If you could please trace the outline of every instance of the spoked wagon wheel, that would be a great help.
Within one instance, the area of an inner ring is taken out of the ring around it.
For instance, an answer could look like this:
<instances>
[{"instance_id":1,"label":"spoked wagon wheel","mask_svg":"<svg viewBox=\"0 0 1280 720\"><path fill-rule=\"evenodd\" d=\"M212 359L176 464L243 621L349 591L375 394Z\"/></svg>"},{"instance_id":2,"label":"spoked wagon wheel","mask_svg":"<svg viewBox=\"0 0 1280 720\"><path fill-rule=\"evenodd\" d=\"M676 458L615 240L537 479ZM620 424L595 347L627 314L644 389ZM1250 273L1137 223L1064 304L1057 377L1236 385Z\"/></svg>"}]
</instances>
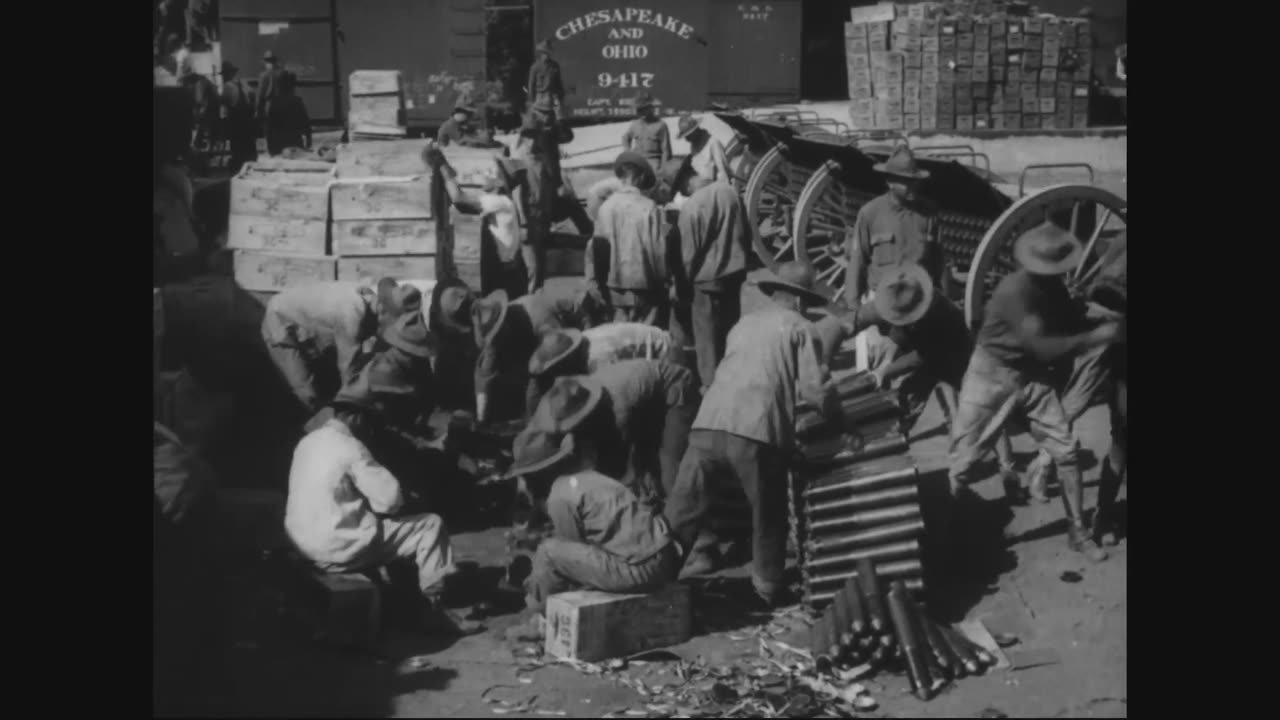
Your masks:
<instances>
[{"instance_id":1,"label":"spoked wagon wheel","mask_svg":"<svg viewBox=\"0 0 1280 720\"><path fill-rule=\"evenodd\" d=\"M965 290L965 316L969 327L976 330L981 322L981 311L1000 279L1016 268L1011 248L1018 237L1048 219L1071 232L1084 243L1085 248L1080 265L1068 275L1067 281L1082 284L1089 282L1099 270L1101 256L1109 240L1127 229L1127 201L1112 193L1091 185L1065 184L1050 187L1016 201L991 226L978 246L968 273Z\"/></svg>"},{"instance_id":2,"label":"spoked wagon wheel","mask_svg":"<svg viewBox=\"0 0 1280 720\"><path fill-rule=\"evenodd\" d=\"M846 228L852 228L858 211L872 196L849 187L838 181L839 164L829 160L814 174L801 193L796 209L793 233L796 254L813 264L817 272L817 279L824 293L834 301L843 297L849 262L846 250Z\"/></svg>"},{"instance_id":3,"label":"spoked wagon wheel","mask_svg":"<svg viewBox=\"0 0 1280 720\"><path fill-rule=\"evenodd\" d=\"M809 179L813 169L801 167L789 162L782 152L783 145L778 145L763 156L754 168L745 189L744 199L752 226L757 229L755 236L755 251L767 267L772 270L780 263L795 259L794 245L791 235L793 215L800 195Z\"/></svg>"},{"instance_id":4,"label":"spoked wagon wheel","mask_svg":"<svg viewBox=\"0 0 1280 720\"><path fill-rule=\"evenodd\" d=\"M748 144L736 135L725 149L726 160L730 174L730 181L732 186L739 194L743 193L753 170L761 158L751 151Z\"/></svg>"}]
</instances>

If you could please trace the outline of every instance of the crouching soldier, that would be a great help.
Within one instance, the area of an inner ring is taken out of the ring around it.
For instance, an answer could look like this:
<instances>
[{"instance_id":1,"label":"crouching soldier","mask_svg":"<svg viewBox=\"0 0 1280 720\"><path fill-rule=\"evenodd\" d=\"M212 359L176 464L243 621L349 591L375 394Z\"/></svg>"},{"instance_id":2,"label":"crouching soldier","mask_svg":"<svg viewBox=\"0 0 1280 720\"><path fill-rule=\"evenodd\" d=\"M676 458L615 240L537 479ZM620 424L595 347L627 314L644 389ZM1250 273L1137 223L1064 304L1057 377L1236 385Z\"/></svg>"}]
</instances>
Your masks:
<instances>
[{"instance_id":1,"label":"crouching soldier","mask_svg":"<svg viewBox=\"0 0 1280 720\"><path fill-rule=\"evenodd\" d=\"M555 533L538 546L529 578L525 581L527 605L541 614L548 598L555 594L581 588L617 593L650 592L674 580L680 566L679 549L671 539L666 520L621 483L595 470L600 451L591 445L590 438L527 431L516 438L513 467L508 475L525 479L536 499L542 499Z\"/></svg>"},{"instance_id":2,"label":"crouching soldier","mask_svg":"<svg viewBox=\"0 0 1280 720\"><path fill-rule=\"evenodd\" d=\"M414 387L399 376L390 360L379 356L364 369L368 392L357 401L335 401L335 416L302 439L294 453L285 518L286 531L298 550L324 572L345 573L369 571L401 559L416 563L419 588L425 600L429 630L449 634L469 634L483 629L453 616L443 605L445 579L455 571L449 537L439 516L432 514L395 517L404 502L399 480L376 459L368 447L382 443L384 436L412 422L420 412Z\"/></svg>"},{"instance_id":3,"label":"crouching soldier","mask_svg":"<svg viewBox=\"0 0 1280 720\"><path fill-rule=\"evenodd\" d=\"M262 325L262 336L273 361L309 417L321 408L341 386L353 380L368 357L372 342L382 328L404 313L421 309L421 292L411 286L399 286L394 279L385 278L378 282L376 291L358 282L325 282L291 288L278 294L268 302Z\"/></svg>"}]
</instances>

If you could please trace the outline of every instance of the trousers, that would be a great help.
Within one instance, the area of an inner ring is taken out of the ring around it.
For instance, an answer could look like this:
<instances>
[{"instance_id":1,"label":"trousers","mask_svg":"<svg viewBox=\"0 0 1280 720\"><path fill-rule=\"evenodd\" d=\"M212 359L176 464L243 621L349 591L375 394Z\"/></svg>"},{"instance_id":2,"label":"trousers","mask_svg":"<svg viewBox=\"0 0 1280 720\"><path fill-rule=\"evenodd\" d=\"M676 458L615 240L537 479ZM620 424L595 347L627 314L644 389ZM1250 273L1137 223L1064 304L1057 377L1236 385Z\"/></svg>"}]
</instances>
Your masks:
<instances>
[{"instance_id":1,"label":"trousers","mask_svg":"<svg viewBox=\"0 0 1280 720\"><path fill-rule=\"evenodd\" d=\"M349 561L342 563L318 562L316 566L327 572L343 573L360 572L375 569L399 560L410 560L416 563L419 587L425 596L436 596L443 592L443 581L455 571L452 549L441 517L432 513L396 518L381 518L379 536L362 552Z\"/></svg>"},{"instance_id":2,"label":"trousers","mask_svg":"<svg viewBox=\"0 0 1280 720\"><path fill-rule=\"evenodd\" d=\"M690 315L697 361L697 369L703 393L710 387L719 363L724 356L728 334L740 318L741 311L740 303L742 276L730 281L725 281L717 289L694 288Z\"/></svg>"},{"instance_id":3,"label":"trousers","mask_svg":"<svg viewBox=\"0 0 1280 720\"><path fill-rule=\"evenodd\" d=\"M780 449L720 430L693 430L672 491L663 511L677 540L685 550L691 549L710 506L717 478L726 476L740 484L751 506L752 518L752 582L758 593L770 598L783 589L788 526L787 507L787 456Z\"/></svg>"},{"instance_id":4,"label":"trousers","mask_svg":"<svg viewBox=\"0 0 1280 720\"><path fill-rule=\"evenodd\" d=\"M268 351L273 362L295 396L309 413L314 413L340 389L342 378L337 366L336 352L332 349L321 351L309 345L302 346L278 343L268 343Z\"/></svg>"},{"instance_id":5,"label":"trousers","mask_svg":"<svg viewBox=\"0 0 1280 720\"><path fill-rule=\"evenodd\" d=\"M670 304L667 295L662 291L640 291L618 288L609 288L609 301L614 309L614 323L632 322L646 324L665 329L669 327Z\"/></svg>"},{"instance_id":6,"label":"trousers","mask_svg":"<svg viewBox=\"0 0 1280 720\"><path fill-rule=\"evenodd\" d=\"M617 593L648 592L674 581L679 571L679 555L674 545L668 545L656 554L642 562L632 563L596 545L560 537L551 537L540 544L534 556L531 573L525 584L527 606L540 612L544 611L547 598L555 594L581 588Z\"/></svg>"}]
</instances>

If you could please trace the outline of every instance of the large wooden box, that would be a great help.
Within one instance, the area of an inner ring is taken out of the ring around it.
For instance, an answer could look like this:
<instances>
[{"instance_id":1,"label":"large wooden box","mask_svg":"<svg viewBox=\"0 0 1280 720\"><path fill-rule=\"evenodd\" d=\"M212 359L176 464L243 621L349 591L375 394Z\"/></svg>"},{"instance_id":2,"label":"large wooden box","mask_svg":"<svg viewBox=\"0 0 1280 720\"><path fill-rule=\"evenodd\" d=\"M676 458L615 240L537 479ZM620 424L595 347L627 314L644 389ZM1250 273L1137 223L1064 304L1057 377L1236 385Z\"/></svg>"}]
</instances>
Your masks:
<instances>
[{"instance_id":1,"label":"large wooden box","mask_svg":"<svg viewBox=\"0 0 1280 720\"><path fill-rule=\"evenodd\" d=\"M336 277L336 259L331 257L287 255L247 250L237 250L234 259L234 277L237 283L246 290L264 292L276 292L292 287L320 282L333 281Z\"/></svg>"},{"instance_id":2,"label":"large wooden box","mask_svg":"<svg viewBox=\"0 0 1280 720\"><path fill-rule=\"evenodd\" d=\"M328 185L332 177L331 172L296 171L264 172L252 168L237 175L231 182L230 214L284 218L308 219L325 221L328 216Z\"/></svg>"},{"instance_id":3,"label":"large wooden box","mask_svg":"<svg viewBox=\"0 0 1280 720\"><path fill-rule=\"evenodd\" d=\"M404 111L402 97L398 95L367 96L363 97L354 96L349 99L348 121L349 127L356 128L366 125L383 126L399 126L404 125Z\"/></svg>"},{"instance_id":4,"label":"large wooden box","mask_svg":"<svg viewBox=\"0 0 1280 720\"><path fill-rule=\"evenodd\" d=\"M431 174L420 154L428 142L424 139L371 141L349 143L337 146L336 173L338 178L401 177Z\"/></svg>"},{"instance_id":5,"label":"large wooden box","mask_svg":"<svg viewBox=\"0 0 1280 720\"><path fill-rule=\"evenodd\" d=\"M435 217L433 210L432 182L429 175L412 177L362 179L336 181L332 186L333 220L338 221L348 220L425 219Z\"/></svg>"},{"instance_id":6,"label":"large wooden box","mask_svg":"<svg viewBox=\"0 0 1280 720\"><path fill-rule=\"evenodd\" d=\"M324 219L309 219L283 218L233 214L229 219L227 241L227 247L240 250L252 250L295 255L324 255L328 253L327 234L327 225Z\"/></svg>"},{"instance_id":7,"label":"large wooden box","mask_svg":"<svg viewBox=\"0 0 1280 720\"><path fill-rule=\"evenodd\" d=\"M691 637L692 621L690 592L687 586L673 583L649 594L615 594L596 591L577 591L553 595L546 601L545 653L552 656L594 662L683 643Z\"/></svg>"},{"instance_id":8,"label":"large wooden box","mask_svg":"<svg viewBox=\"0 0 1280 720\"><path fill-rule=\"evenodd\" d=\"M358 70L351 73L349 77L349 95L354 96L397 94L401 92L403 84L401 71L395 70Z\"/></svg>"},{"instance_id":9,"label":"large wooden box","mask_svg":"<svg viewBox=\"0 0 1280 720\"><path fill-rule=\"evenodd\" d=\"M428 280L437 278L436 257L419 255L399 255L397 256L367 256L341 257L337 259L337 279L355 281L365 278L379 279L383 277L389 277L399 280Z\"/></svg>"},{"instance_id":10,"label":"large wooden box","mask_svg":"<svg viewBox=\"0 0 1280 720\"><path fill-rule=\"evenodd\" d=\"M499 177L497 159L506 156L506 148L502 147L490 149L472 148L454 145L443 148L444 154L451 167L456 171L458 184L463 187L474 188L482 187L489 177Z\"/></svg>"},{"instance_id":11,"label":"large wooden box","mask_svg":"<svg viewBox=\"0 0 1280 720\"><path fill-rule=\"evenodd\" d=\"M334 254L339 256L380 255L435 255L438 250L438 221L431 219L368 219L364 220L335 220L332 229Z\"/></svg>"}]
</instances>

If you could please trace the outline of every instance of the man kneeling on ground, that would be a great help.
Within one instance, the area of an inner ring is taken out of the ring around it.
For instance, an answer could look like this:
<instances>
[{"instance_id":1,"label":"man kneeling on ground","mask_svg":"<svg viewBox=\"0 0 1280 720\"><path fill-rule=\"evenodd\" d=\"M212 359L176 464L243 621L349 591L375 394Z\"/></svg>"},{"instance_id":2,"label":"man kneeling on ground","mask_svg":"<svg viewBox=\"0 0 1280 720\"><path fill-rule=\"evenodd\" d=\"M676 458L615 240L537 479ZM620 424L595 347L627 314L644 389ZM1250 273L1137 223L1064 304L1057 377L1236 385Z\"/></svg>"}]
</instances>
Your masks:
<instances>
[{"instance_id":1,"label":"man kneeling on ground","mask_svg":"<svg viewBox=\"0 0 1280 720\"><path fill-rule=\"evenodd\" d=\"M302 439L295 451L290 474L285 529L298 550L324 572L349 573L369 571L398 560L411 560L417 564L419 587L425 599L427 630L451 635L471 634L484 628L454 617L443 605L445 579L455 571L448 535L439 516L433 514L393 517L405 501L397 478L374 458L369 447L419 415L416 389L396 372L395 364L384 356L376 358L365 368L368 393L354 400L334 400L335 416Z\"/></svg>"}]
</instances>

